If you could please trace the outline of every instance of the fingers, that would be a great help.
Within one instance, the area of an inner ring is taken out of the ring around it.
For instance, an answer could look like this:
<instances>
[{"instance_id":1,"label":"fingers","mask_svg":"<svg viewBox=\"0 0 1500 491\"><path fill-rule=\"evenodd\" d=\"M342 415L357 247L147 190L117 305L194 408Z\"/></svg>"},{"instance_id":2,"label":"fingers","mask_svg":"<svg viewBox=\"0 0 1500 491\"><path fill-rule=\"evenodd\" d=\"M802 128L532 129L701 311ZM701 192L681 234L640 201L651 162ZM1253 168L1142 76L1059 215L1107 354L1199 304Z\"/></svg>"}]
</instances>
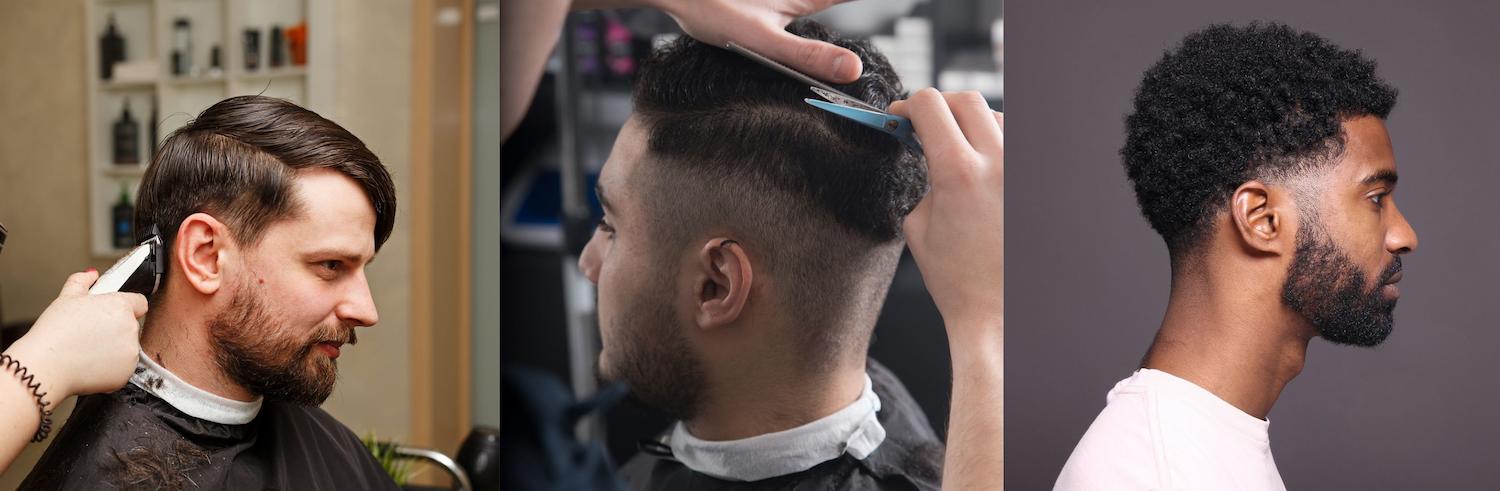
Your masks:
<instances>
[{"instance_id":1,"label":"fingers","mask_svg":"<svg viewBox=\"0 0 1500 491\"><path fill-rule=\"evenodd\" d=\"M86 271L70 275L65 282L59 295L59 298L68 297L74 297L87 295L88 290L99 277L97 270L91 268Z\"/></svg>"},{"instance_id":2,"label":"fingers","mask_svg":"<svg viewBox=\"0 0 1500 491\"><path fill-rule=\"evenodd\" d=\"M955 93L944 93L944 97L965 137L975 150L987 155L996 155L1003 151L1003 137L995 115L982 95L975 90Z\"/></svg>"},{"instance_id":3,"label":"fingers","mask_svg":"<svg viewBox=\"0 0 1500 491\"><path fill-rule=\"evenodd\" d=\"M759 52L796 70L823 81L835 83L849 83L858 79L862 72L862 63L858 56L849 50L826 42L807 39L782 30L778 30L770 36L747 37L744 44L752 50Z\"/></svg>"},{"instance_id":4,"label":"fingers","mask_svg":"<svg viewBox=\"0 0 1500 491\"><path fill-rule=\"evenodd\" d=\"M913 95L906 101L899 101L888 109L891 113L911 118L916 133L928 155L929 166L933 160L944 160L956 154L972 150L942 94L934 88L924 88Z\"/></svg>"},{"instance_id":5,"label":"fingers","mask_svg":"<svg viewBox=\"0 0 1500 491\"><path fill-rule=\"evenodd\" d=\"M115 293L126 300L131 307L134 318L141 319L147 312L149 308L146 297L140 294L124 292L124 293Z\"/></svg>"}]
</instances>

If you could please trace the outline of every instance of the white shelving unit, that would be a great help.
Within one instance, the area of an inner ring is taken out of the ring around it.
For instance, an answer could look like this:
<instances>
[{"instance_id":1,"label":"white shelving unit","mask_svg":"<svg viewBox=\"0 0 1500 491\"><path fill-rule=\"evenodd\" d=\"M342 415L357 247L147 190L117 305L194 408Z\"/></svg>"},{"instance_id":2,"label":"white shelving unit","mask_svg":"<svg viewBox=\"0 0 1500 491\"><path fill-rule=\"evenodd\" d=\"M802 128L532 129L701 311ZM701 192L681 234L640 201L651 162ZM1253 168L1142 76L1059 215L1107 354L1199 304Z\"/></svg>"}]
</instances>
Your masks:
<instances>
[{"instance_id":1,"label":"white shelving unit","mask_svg":"<svg viewBox=\"0 0 1500 491\"><path fill-rule=\"evenodd\" d=\"M150 124L158 124L157 137L162 140L211 105L232 95L259 94L286 99L324 114L332 88L333 44L332 0L88 0L87 9L86 46L90 188L90 247L95 258L116 258L126 251L112 246L112 210L124 188L134 205L139 183L160 141L150 142ZM112 15L117 32L125 39L126 63L149 60L157 66L141 78L124 79L117 64L113 80L101 80L100 43ZM289 52L282 67L270 67L270 28L278 25L284 30L305 21L308 28L306 65L295 65ZM114 164L113 128L127 102L139 129L140 164L127 165ZM181 76L173 75L174 22L181 17L190 20L191 73ZM260 30L259 66L254 70L245 69L245 33L248 28ZM210 70L211 49L219 45L220 71ZM157 121L150 120L153 98L157 105Z\"/></svg>"}]
</instances>

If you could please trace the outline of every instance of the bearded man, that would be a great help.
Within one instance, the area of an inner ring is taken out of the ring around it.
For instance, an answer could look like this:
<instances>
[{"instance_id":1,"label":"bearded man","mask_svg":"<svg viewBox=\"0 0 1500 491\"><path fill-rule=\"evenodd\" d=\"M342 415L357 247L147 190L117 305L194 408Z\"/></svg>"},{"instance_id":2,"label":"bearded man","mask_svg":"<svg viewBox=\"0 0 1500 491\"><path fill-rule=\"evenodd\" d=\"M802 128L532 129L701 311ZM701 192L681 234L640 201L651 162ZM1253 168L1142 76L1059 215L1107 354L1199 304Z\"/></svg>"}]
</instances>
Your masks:
<instances>
[{"instance_id":1,"label":"bearded man","mask_svg":"<svg viewBox=\"0 0 1500 491\"><path fill-rule=\"evenodd\" d=\"M160 229L165 272L144 324L139 363L131 382L119 391L80 398L70 419L21 487L27 489L395 489L394 483L351 431L317 407L332 393L341 349L356 342L355 329L378 323L364 269L391 233L396 204L393 182L378 158L356 137L336 124L292 103L256 95L222 100L166 138L141 182L134 220L136 230Z\"/></svg>"},{"instance_id":2,"label":"bearded man","mask_svg":"<svg viewBox=\"0 0 1500 491\"><path fill-rule=\"evenodd\" d=\"M1417 237L1392 199L1398 175L1385 120L1395 102L1395 90L1375 75L1375 63L1318 36L1276 23L1244 26L1216 25L1192 34L1147 71L1126 124L1127 139L1121 154L1143 214L1168 245L1172 271L1170 300L1159 331L1139 370L1113 387L1105 407L1072 453L1055 486L1061 490L1122 489L1285 489L1271 454L1266 417L1285 385L1301 371L1309 342L1318 337L1339 344L1375 346L1390 334L1404 255L1417 248Z\"/></svg>"}]
</instances>

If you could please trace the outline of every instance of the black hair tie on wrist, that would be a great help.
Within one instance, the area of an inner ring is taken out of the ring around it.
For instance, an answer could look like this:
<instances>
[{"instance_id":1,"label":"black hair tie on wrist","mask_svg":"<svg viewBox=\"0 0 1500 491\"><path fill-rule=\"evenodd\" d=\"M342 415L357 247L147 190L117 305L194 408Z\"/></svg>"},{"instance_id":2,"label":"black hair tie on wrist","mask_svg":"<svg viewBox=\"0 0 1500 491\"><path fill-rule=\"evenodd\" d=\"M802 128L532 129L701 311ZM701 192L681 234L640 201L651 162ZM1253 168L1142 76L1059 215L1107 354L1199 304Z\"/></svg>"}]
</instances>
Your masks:
<instances>
[{"instance_id":1,"label":"black hair tie on wrist","mask_svg":"<svg viewBox=\"0 0 1500 491\"><path fill-rule=\"evenodd\" d=\"M39 427L31 442L39 442L44 440L50 432L52 411L48 409L50 402L45 400L47 393L40 391L40 383L35 381L35 375L29 372L25 366L21 365L20 361L6 354L0 354L0 365L13 373L32 394L37 402L41 419Z\"/></svg>"}]
</instances>

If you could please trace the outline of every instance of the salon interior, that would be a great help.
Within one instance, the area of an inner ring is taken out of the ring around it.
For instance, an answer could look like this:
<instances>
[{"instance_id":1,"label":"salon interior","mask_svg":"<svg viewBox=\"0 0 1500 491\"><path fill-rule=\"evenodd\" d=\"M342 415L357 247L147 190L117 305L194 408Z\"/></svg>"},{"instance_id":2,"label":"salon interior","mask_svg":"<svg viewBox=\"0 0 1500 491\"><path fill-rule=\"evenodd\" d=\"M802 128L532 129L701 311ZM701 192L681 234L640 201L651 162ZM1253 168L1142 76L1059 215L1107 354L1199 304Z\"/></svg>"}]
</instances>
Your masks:
<instances>
[{"instance_id":1,"label":"salon interior","mask_svg":"<svg viewBox=\"0 0 1500 491\"><path fill-rule=\"evenodd\" d=\"M389 455L385 469L410 489L496 489L500 414L500 257L500 224L499 67L499 0L51 0L0 2L0 222L7 233L0 259L0 333L4 346L25 334L70 274L92 267L104 272L134 246L130 221L137 187L160 141L213 103L237 95L258 94L290 100L344 126L378 155L394 178L399 206L392 236L365 270L379 317L341 357L335 391L322 408L363 438L372 451ZM16 489L46 447L33 443L0 478L0 488ZM560 254L556 243L524 240L504 247L535 255ZM515 279L538 290L558 284L554 258L550 274ZM57 410L54 426L64 425L72 401ZM562 316L560 285L548 299ZM509 320L517 327L550 319ZM608 125L613 112L589 124ZM618 88L597 95L618 99Z\"/></svg>"},{"instance_id":2,"label":"salon interior","mask_svg":"<svg viewBox=\"0 0 1500 491\"><path fill-rule=\"evenodd\" d=\"M563 382L581 399L601 389L594 373L599 345L594 286L578 271L578 256L602 213L593 185L630 110L633 71L654 47L682 34L675 20L657 10L637 9L571 12L525 119L502 147L501 261L503 305L522 306L501 312L503 365L538 369ZM1003 110L1002 1L862 0L830 8L810 17L844 35L867 39L889 59L909 93L930 86L944 91L979 90L995 111ZM948 350L940 317L908 252L903 257L874 332L870 353L903 381L943 438L950 386ZM578 437L603 442L613 462L625 462L637 452L638 442L660 434L671 421L666 415L631 404L616 404L601 415L590 415L578 424Z\"/></svg>"}]
</instances>

